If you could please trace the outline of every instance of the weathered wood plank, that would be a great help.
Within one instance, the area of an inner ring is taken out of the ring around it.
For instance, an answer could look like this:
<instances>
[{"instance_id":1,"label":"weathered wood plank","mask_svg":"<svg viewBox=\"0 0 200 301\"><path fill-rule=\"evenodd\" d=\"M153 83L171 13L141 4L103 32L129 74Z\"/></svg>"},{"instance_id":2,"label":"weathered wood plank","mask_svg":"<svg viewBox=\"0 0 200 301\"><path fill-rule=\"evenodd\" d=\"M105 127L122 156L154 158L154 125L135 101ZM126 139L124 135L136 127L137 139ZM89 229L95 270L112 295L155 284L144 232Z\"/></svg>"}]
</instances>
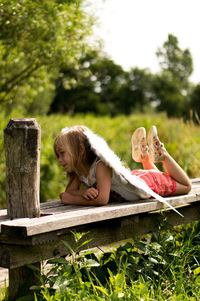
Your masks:
<instances>
[{"instance_id":1,"label":"weathered wood plank","mask_svg":"<svg viewBox=\"0 0 200 301\"><path fill-rule=\"evenodd\" d=\"M84 240L89 239L93 239L88 245L84 245L82 249L86 249L105 245L126 239L133 237L133 235L141 235L158 229L158 221L164 217L158 213L143 213L143 214L131 216L116 218L111 220L101 221L94 223L84 225L61 230L56 232L55 235L58 239L46 243L33 246L25 246L2 244L0 250L0 266L7 268L14 268L22 266L26 264L37 262L41 260L49 259L53 257L67 255L69 252L61 241L65 240L70 244L72 248L75 248L75 243L71 231L89 232L84 238ZM166 216L169 223L173 225L188 223L192 221L200 219L200 202L180 209L180 212L184 215L184 219L170 210L170 211L165 212L164 216Z\"/></svg>"},{"instance_id":2,"label":"weathered wood plank","mask_svg":"<svg viewBox=\"0 0 200 301\"><path fill-rule=\"evenodd\" d=\"M99 207L92 207L86 208L80 206L79 211L75 205L77 211L67 211L67 212L54 215L39 217L41 218L30 219L26 218L3 222L1 228L2 233L12 231L16 230L25 236L30 236L48 232L60 229L72 227L110 219L153 211L163 209L163 204L155 200L144 200L141 202L129 202L117 204L108 204L107 206ZM166 199L174 206L179 206L183 205L187 203L191 203L200 200L200 196L193 194L185 195Z\"/></svg>"},{"instance_id":3,"label":"weathered wood plank","mask_svg":"<svg viewBox=\"0 0 200 301\"><path fill-rule=\"evenodd\" d=\"M78 206L68 205L67 207L61 204L61 201L57 199L51 199L44 203L41 203L40 206L41 210L41 214L47 214L45 213L52 214L56 214L63 211L64 210L70 211L73 210L80 210L76 208L80 207ZM196 179L191 179L192 183L192 189L191 194L195 193L199 193L200 195L200 178L194 178ZM90 206L86 207L89 208L90 208ZM139 201L142 202L142 201L143 200ZM52 210L50 209L54 209ZM54 210L55 209L55 212Z\"/></svg>"},{"instance_id":4,"label":"weathered wood plank","mask_svg":"<svg viewBox=\"0 0 200 301\"><path fill-rule=\"evenodd\" d=\"M191 181L193 183L200 183L200 177L196 178L192 178Z\"/></svg>"},{"instance_id":5,"label":"weathered wood plank","mask_svg":"<svg viewBox=\"0 0 200 301\"><path fill-rule=\"evenodd\" d=\"M7 209L4 209L0 210L0 217L3 216L7 216Z\"/></svg>"}]
</instances>

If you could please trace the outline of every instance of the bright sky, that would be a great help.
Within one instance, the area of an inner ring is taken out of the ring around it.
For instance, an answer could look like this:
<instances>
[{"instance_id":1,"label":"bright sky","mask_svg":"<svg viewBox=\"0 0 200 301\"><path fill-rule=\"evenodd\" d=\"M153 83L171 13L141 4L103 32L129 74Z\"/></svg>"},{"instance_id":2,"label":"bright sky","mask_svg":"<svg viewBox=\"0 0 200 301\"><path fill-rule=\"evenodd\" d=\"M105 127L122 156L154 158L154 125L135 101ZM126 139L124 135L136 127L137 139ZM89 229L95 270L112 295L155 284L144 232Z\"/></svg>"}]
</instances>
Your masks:
<instances>
[{"instance_id":1,"label":"bright sky","mask_svg":"<svg viewBox=\"0 0 200 301\"><path fill-rule=\"evenodd\" d=\"M158 48L167 40L169 32L178 38L180 48L183 49L189 48L193 59L194 71L190 79L194 83L200 82L200 0L92 0L95 7L95 13L100 17L99 21L102 25L94 32L104 40L104 49L115 62L127 70L131 67L148 68L153 72L159 71L158 61L155 54Z\"/></svg>"}]
</instances>

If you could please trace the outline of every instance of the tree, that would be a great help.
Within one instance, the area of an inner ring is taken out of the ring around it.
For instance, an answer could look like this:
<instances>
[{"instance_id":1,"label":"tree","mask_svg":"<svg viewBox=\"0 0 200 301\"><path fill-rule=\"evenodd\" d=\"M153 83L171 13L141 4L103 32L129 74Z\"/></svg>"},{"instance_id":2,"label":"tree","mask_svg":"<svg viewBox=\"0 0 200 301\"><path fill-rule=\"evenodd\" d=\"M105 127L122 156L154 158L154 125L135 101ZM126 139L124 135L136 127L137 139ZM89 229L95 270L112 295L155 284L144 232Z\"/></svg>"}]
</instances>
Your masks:
<instances>
[{"instance_id":1,"label":"tree","mask_svg":"<svg viewBox=\"0 0 200 301\"><path fill-rule=\"evenodd\" d=\"M152 97L153 97L152 82L153 77L151 73L146 69L133 68L128 72L126 74L126 80L123 86L121 87L120 92L120 99L119 106L120 106L119 110L125 112L123 113L128 114L135 111L144 112L147 108L150 109Z\"/></svg>"},{"instance_id":2,"label":"tree","mask_svg":"<svg viewBox=\"0 0 200 301\"><path fill-rule=\"evenodd\" d=\"M124 71L121 66L120 66L115 63L103 53L97 51L93 51L82 57L79 69L73 69L69 68L61 71L61 75L56 84L56 95L51 105L49 113L62 112L68 112L72 113L83 112L93 112L96 114L108 114L112 115L123 114L129 114L134 111L143 111L145 106L149 106L150 101L149 100L152 96L152 91L151 86L152 76L146 69L142 70L138 68L133 69L128 72Z\"/></svg>"},{"instance_id":3,"label":"tree","mask_svg":"<svg viewBox=\"0 0 200 301\"><path fill-rule=\"evenodd\" d=\"M168 35L168 40L164 42L163 47L164 48L159 48L156 54L159 60L160 60L159 63L163 71L168 73L171 74L172 78L177 80L182 83L182 87L187 87L189 77L192 73L193 69L193 63L191 55L189 49L182 50L178 45L178 38L171 34Z\"/></svg>"},{"instance_id":4,"label":"tree","mask_svg":"<svg viewBox=\"0 0 200 301\"><path fill-rule=\"evenodd\" d=\"M163 44L163 48L158 49L157 56L160 62L161 72L155 76L153 85L154 87L154 100L158 103L157 109L160 111L166 111L169 116L177 116L179 117L185 115L186 106L188 103L188 97L190 89L190 85L189 78L193 70L193 64L191 55L189 49L182 50L178 45L178 40L174 35L168 34L168 40Z\"/></svg>"},{"instance_id":5,"label":"tree","mask_svg":"<svg viewBox=\"0 0 200 301\"><path fill-rule=\"evenodd\" d=\"M46 88L53 90L54 86L49 84L58 74L61 66L72 66L77 67L77 62L87 47L88 43L87 37L92 33L93 18L86 13L84 6L87 0L51 0L36 1L26 0L9 0L2 0L0 4L0 70L1 74L0 83L0 104L12 104L12 106L20 101L25 105L29 102L33 101L38 94L43 92Z\"/></svg>"},{"instance_id":6,"label":"tree","mask_svg":"<svg viewBox=\"0 0 200 301\"><path fill-rule=\"evenodd\" d=\"M119 97L119 90L124 81L124 72L121 66L118 65L98 51L92 51L82 56L78 69L72 68L61 69L60 76L56 84L56 95L51 105L49 113L62 112L68 112L72 113L83 112L93 112L97 114L109 114L113 115L117 113L117 97Z\"/></svg>"},{"instance_id":7,"label":"tree","mask_svg":"<svg viewBox=\"0 0 200 301\"><path fill-rule=\"evenodd\" d=\"M200 84L197 84L193 89L191 93L190 100L190 108L195 114L195 119L200 125Z\"/></svg>"},{"instance_id":8,"label":"tree","mask_svg":"<svg viewBox=\"0 0 200 301\"><path fill-rule=\"evenodd\" d=\"M161 73L163 74L155 75L154 77L153 84L155 96L154 94L154 101L156 105L157 111L163 111L167 112L168 116L171 117L179 117L183 116L185 107L185 97L186 96L181 93L180 84L177 80L170 77L168 73Z\"/></svg>"}]
</instances>

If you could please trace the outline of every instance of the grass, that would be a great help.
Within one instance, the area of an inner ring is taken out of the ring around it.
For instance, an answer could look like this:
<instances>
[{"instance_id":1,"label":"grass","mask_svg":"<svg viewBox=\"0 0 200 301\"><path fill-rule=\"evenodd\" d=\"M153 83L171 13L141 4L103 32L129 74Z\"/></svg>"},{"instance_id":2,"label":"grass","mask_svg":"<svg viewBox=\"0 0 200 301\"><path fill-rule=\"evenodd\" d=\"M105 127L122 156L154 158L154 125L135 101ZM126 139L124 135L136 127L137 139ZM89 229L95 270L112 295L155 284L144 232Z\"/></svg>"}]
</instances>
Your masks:
<instances>
[{"instance_id":1,"label":"grass","mask_svg":"<svg viewBox=\"0 0 200 301\"><path fill-rule=\"evenodd\" d=\"M200 222L195 222L189 225L172 228L164 218L158 232L150 233L142 238L133 237L132 241L113 249L98 255L93 251L88 250L84 252L79 251L80 246L87 243L84 237L84 233L74 233L74 238L76 242L76 246L74 250L65 240L63 242L66 248L70 250L71 256L66 258L62 257L53 259L48 261L49 268L47 272L34 269L42 285L36 285L31 288L34 293L34 297L19 299L15 301L24 301L28 300L41 301L47 300L52 301L61 300L88 301L95 300L115 301L119 300L152 301L179 301L186 300L195 301L199 300L200 294ZM34 268L30 264L29 268Z\"/></svg>"}]
</instances>

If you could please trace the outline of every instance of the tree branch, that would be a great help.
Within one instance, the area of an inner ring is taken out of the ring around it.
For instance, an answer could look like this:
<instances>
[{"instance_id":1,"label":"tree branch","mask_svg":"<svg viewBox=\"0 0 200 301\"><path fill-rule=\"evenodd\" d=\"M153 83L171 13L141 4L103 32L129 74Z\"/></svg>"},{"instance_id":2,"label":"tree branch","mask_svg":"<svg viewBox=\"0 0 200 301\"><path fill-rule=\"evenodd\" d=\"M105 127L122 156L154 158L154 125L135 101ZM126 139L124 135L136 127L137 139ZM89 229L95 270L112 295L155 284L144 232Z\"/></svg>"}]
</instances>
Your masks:
<instances>
[{"instance_id":1,"label":"tree branch","mask_svg":"<svg viewBox=\"0 0 200 301\"><path fill-rule=\"evenodd\" d=\"M13 84L8 88L6 90L2 90L2 92L5 92L5 95L1 98L0 99L0 104L2 104L5 100L7 95L11 92L13 88L25 79L29 77L29 76L40 66L36 64L35 67L34 67L28 72L27 72L30 67L30 65L21 72L14 78L9 81L9 85L11 83ZM8 82L7 85L8 87ZM25 73L26 72L28 73Z\"/></svg>"}]
</instances>

